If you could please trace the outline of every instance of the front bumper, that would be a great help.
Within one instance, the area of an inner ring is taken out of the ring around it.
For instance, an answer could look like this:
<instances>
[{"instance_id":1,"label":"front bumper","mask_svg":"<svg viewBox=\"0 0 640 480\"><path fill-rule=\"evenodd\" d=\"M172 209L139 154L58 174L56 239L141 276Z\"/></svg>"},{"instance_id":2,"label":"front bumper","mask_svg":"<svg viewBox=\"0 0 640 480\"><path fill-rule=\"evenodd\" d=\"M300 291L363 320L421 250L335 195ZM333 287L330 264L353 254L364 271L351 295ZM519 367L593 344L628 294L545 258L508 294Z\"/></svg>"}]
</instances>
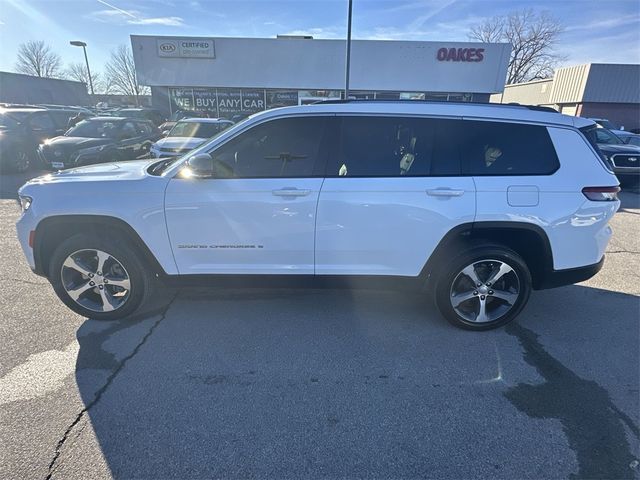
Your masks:
<instances>
[{"instance_id":1,"label":"front bumper","mask_svg":"<svg viewBox=\"0 0 640 480\"><path fill-rule=\"evenodd\" d=\"M24 212L16 223L17 236L23 252L31 269L35 271L35 261L33 249L29 244L30 232L36 230L37 223L32 213L32 209L30 208Z\"/></svg>"}]
</instances>

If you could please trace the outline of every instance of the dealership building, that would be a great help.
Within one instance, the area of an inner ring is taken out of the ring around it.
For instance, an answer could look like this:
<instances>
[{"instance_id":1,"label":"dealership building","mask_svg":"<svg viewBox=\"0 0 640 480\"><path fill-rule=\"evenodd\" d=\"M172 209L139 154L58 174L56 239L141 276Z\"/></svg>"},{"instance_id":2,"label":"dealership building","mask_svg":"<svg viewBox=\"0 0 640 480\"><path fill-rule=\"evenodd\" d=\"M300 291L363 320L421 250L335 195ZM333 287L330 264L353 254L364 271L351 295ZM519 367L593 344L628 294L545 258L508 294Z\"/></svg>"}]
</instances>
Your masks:
<instances>
[{"instance_id":1,"label":"dealership building","mask_svg":"<svg viewBox=\"0 0 640 480\"><path fill-rule=\"evenodd\" d=\"M553 78L517 84L507 85L503 93L492 95L491 101L499 103L517 103L546 106L553 108L564 114L592 118L605 118L624 127L628 130L640 128L640 64L601 64L591 63L556 69Z\"/></svg>"},{"instance_id":2,"label":"dealership building","mask_svg":"<svg viewBox=\"0 0 640 480\"><path fill-rule=\"evenodd\" d=\"M320 40L309 37L281 36L277 38L212 38L145 36L131 35L131 41L139 84L151 86L153 106L170 114L178 110L206 112L213 117L232 118L279 106L295 105L340 98L345 87L345 40ZM491 95L503 92L511 46L503 43L488 44L477 43L353 40L351 50L350 97L375 99L423 99L427 100L488 102Z\"/></svg>"}]
</instances>

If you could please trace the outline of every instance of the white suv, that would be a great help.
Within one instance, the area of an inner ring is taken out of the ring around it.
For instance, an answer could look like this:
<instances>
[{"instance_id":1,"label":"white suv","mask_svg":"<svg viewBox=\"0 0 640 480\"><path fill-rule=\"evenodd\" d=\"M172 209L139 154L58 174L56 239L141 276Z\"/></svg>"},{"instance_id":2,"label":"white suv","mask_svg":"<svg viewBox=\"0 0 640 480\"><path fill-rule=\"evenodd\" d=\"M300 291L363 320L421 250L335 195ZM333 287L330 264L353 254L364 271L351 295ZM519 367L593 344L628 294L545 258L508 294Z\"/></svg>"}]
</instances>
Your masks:
<instances>
[{"instance_id":1,"label":"white suv","mask_svg":"<svg viewBox=\"0 0 640 480\"><path fill-rule=\"evenodd\" d=\"M22 187L19 193L24 211L16 227L28 263L36 273L48 277L60 299L77 313L98 319L116 319L133 313L149 293L156 279L248 275L273 282L275 276L299 282L304 279L341 281L343 286L362 280L391 280L390 285L420 288L433 293L440 313L456 326L480 331L506 324L522 310L532 289L542 289L586 280L599 270L612 232L608 222L619 207L617 179L579 129L593 127L593 121L553 113L536 107L413 102L370 102L348 101L276 109L259 113L223 132L180 159L126 162L72 169L36 178Z\"/></svg>"}]
</instances>

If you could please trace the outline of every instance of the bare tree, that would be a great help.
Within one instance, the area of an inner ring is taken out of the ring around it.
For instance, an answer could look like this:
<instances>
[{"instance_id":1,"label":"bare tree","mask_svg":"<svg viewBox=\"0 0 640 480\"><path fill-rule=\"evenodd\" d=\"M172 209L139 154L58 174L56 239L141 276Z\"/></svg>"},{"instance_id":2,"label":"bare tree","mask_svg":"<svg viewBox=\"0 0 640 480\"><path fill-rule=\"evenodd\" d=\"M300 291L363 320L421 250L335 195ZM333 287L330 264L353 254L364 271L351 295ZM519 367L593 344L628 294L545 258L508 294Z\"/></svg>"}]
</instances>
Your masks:
<instances>
[{"instance_id":1,"label":"bare tree","mask_svg":"<svg viewBox=\"0 0 640 480\"><path fill-rule=\"evenodd\" d=\"M116 50L112 51L110 60L106 65L105 71L106 75L106 82L113 87L113 91L125 95L133 96L137 105L139 105L139 95L148 94L150 88L139 85L136 74L133 56L131 49L125 45L120 45Z\"/></svg>"},{"instance_id":2,"label":"bare tree","mask_svg":"<svg viewBox=\"0 0 640 480\"><path fill-rule=\"evenodd\" d=\"M85 83L88 87L90 85L89 74L85 63L78 62L70 64L65 72L65 77L69 79ZM94 91L97 93L104 93L104 84L101 73L96 72L92 72L91 77L94 87Z\"/></svg>"},{"instance_id":3,"label":"bare tree","mask_svg":"<svg viewBox=\"0 0 640 480\"><path fill-rule=\"evenodd\" d=\"M29 41L19 45L17 60L15 68L17 72L40 77L54 78L59 76L61 68L61 61L60 56L51 50L50 46L46 45L45 42L41 41Z\"/></svg>"},{"instance_id":4,"label":"bare tree","mask_svg":"<svg viewBox=\"0 0 640 480\"><path fill-rule=\"evenodd\" d=\"M508 67L507 84L510 84L551 77L554 70L565 58L554 50L559 36L563 30L561 23L546 12L542 12L538 14L531 10L513 11L505 16L494 17L472 28L469 35L470 39L488 43L499 42L509 42L513 46Z\"/></svg>"}]
</instances>

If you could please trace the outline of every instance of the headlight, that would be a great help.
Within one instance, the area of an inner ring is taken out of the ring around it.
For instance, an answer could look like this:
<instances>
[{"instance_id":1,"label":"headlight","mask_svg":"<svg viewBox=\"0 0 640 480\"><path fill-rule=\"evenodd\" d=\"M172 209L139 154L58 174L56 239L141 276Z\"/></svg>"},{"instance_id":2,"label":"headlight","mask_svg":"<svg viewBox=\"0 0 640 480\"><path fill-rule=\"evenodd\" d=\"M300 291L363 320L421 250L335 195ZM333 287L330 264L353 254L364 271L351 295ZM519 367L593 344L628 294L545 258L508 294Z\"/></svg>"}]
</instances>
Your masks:
<instances>
[{"instance_id":1,"label":"headlight","mask_svg":"<svg viewBox=\"0 0 640 480\"><path fill-rule=\"evenodd\" d=\"M19 198L22 210L25 211L29 209L31 205L33 200L32 198L28 196L20 195Z\"/></svg>"}]
</instances>

